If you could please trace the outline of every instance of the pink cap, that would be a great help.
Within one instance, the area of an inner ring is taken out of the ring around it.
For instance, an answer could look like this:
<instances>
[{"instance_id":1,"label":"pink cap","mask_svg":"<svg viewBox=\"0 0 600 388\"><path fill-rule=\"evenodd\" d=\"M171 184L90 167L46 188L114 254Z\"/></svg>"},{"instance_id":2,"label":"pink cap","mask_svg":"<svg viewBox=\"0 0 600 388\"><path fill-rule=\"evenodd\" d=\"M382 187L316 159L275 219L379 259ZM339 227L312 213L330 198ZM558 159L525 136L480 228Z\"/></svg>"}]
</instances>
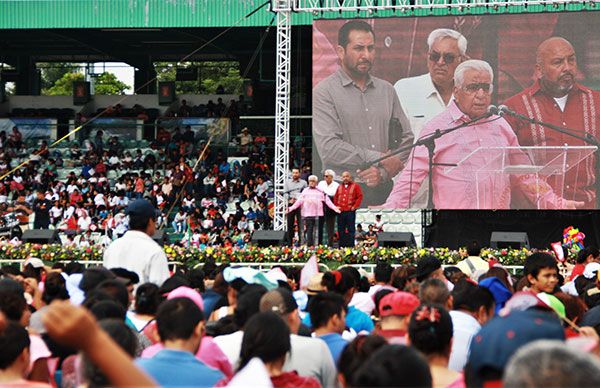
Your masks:
<instances>
[{"instance_id":1,"label":"pink cap","mask_svg":"<svg viewBox=\"0 0 600 388\"><path fill-rule=\"evenodd\" d=\"M200 309L204 311L204 303L202 298L200 294L196 291L188 287L180 286L168 294L167 301L176 298L188 298L192 300Z\"/></svg>"},{"instance_id":2,"label":"pink cap","mask_svg":"<svg viewBox=\"0 0 600 388\"><path fill-rule=\"evenodd\" d=\"M420 304L419 299L414 295L410 293L401 291L396 291L385 296L380 300L379 307L379 313L381 317L392 316L390 315L406 316L410 315Z\"/></svg>"}]
</instances>

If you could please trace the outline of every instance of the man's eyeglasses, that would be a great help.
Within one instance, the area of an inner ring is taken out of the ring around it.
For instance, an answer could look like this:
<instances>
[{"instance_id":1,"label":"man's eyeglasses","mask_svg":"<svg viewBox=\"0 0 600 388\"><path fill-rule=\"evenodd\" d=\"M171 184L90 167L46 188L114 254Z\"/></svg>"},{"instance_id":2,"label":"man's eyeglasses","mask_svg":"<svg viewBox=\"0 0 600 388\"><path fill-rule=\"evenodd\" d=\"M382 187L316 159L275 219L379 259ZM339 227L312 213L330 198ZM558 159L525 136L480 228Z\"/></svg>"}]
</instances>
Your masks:
<instances>
[{"instance_id":1,"label":"man's eyeglasses","mask_svg":"<svg viewBox=\"0 0 600 388\"><path fill-rule=\"evenodd\" d=\"M433 61L434 62L438 62L442 56L445 64L450 64L454 62L457 58L457 56L453 54L449 53L447 53L441 54L435 51L433 51L429 53L429 60Z\"/></svg>"},{"instance_id":2,"label":"man's eyeglasses","mask_svg":"<svg viewBox=\"0 0 600 388\"><path fill-rule=\"evenodd\" d=\"M479 90L483 90L484 93L490 93L493 91L493 87L494 86L489 83L472 83L462 87L462 88L466 93L473 94L477 93Z\"/></svg>"}]
</instances>

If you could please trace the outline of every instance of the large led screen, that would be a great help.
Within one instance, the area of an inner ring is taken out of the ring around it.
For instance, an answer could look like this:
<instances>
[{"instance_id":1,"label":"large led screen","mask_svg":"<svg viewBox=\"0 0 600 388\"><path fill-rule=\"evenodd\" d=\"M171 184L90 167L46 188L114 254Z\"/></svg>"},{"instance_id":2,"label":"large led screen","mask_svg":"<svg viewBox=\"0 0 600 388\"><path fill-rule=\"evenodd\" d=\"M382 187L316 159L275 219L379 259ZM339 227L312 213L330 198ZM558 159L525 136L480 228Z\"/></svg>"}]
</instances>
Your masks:
<instances>
[{"instance_id":1,"label":"large led screen","mask_svg":"<svg viewBox=\"0 0 600 388\"><path fill-rule=\"evenodd\" d=\"M596 155L600 107L600 25L600 12L574 13L510 14L505 15L317 20L313 24L313 164L316 173L333 170L338 181L344 171L350 172L363 191L364 199L361 206L388 209L411 208L463 209L597 209Z\"/></svg>"}]
</instances>

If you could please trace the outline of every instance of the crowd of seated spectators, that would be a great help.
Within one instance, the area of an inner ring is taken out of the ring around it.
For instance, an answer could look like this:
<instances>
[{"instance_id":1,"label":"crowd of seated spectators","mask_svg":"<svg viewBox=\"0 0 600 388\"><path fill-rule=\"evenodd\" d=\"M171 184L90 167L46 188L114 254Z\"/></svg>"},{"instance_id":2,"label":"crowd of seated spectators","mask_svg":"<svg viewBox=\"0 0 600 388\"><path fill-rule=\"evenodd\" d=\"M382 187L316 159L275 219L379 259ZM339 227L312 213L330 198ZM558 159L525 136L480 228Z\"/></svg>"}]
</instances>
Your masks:
<instances>
[{"instance_id":1,"label":"crowd of seated spectators","mask_svg":"<svg viewBox=\"0 0 600 388\"><path fill-rule=\"evenodd\" d=\"M160 222L182 235L172 242L198 246L219 245L245 246L253 229L271 228L272 218L273 177L272 156L265 151L266 143L262 136L256 136L239 147L236 160L229 164L226 150L216 147L205 147L205 141L196 138L188 125L182 132L178 127L172 132L159 127L157 139L146 149L128 149L126 142L115 136L108 136L100 129L83 142L69 142L69 148L49 149L45 140L29 156L17 126L9 136L0 132L0 174L5 174L15 168L25 156L30 160L9 175L0 183L0 215L14 213L22 224L28 223L30 214L38 216L33 207L40 191L48 205L49 227L65 231L68 235L79 234L78 244L105 244L127 231L127 219L123 211L132 199L143 197L150 199L161 212ZM109 236L92 242L89 236L94 233ZM66 244L74 243L72 236Z\"/></svg>"}]
</instances>

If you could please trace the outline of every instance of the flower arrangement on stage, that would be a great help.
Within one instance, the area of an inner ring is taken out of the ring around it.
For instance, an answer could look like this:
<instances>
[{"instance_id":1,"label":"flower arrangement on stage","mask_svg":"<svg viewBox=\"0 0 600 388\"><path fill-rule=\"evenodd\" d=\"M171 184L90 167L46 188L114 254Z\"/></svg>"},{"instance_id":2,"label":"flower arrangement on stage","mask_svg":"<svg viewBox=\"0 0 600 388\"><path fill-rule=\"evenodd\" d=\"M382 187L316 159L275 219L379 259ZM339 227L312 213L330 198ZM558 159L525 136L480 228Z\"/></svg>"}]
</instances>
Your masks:
<instances>
[{"instance_id":1,"label":"flower arrangement on stage","mask_svg":"<svg viewBox=\"0 0 600 388\"><path fill-rule=\"evenodd\" d=\"M447 265L454 265L468 255L464 249L454 250L446 248L411 248L407 247L397 248L381 247L377 248L367 247L343 248L339 249L320 246L314 248L302 247L294 248L283 246L262 247L250 246L243 249L237 249L230 247L208 247L204 249L193 247L188 248L175 245L166 245L164 249L169 261L182 263L188 266L193 266L203 263L207 260L212 260L216 262L237 263L243 262L260 263L304 263L314 254L320 262L334 267L343 264L365 264L374 263L378 260L384 260L394 264L413 264L426 255L434 255ZM78 261L97 260L102 261L102 249L95 247L77 248L64 246L57 244L31 244L27 243L16 245L5 243L0 246L0 259L11 260L23 260L29 257L37 257L47 262L78 260ZM486 259L494 259L504 265L523 265L524 260L532 252L526 249L496 249L486 248L482 250L481 256Z\"/></svg>"}]
</instances>

